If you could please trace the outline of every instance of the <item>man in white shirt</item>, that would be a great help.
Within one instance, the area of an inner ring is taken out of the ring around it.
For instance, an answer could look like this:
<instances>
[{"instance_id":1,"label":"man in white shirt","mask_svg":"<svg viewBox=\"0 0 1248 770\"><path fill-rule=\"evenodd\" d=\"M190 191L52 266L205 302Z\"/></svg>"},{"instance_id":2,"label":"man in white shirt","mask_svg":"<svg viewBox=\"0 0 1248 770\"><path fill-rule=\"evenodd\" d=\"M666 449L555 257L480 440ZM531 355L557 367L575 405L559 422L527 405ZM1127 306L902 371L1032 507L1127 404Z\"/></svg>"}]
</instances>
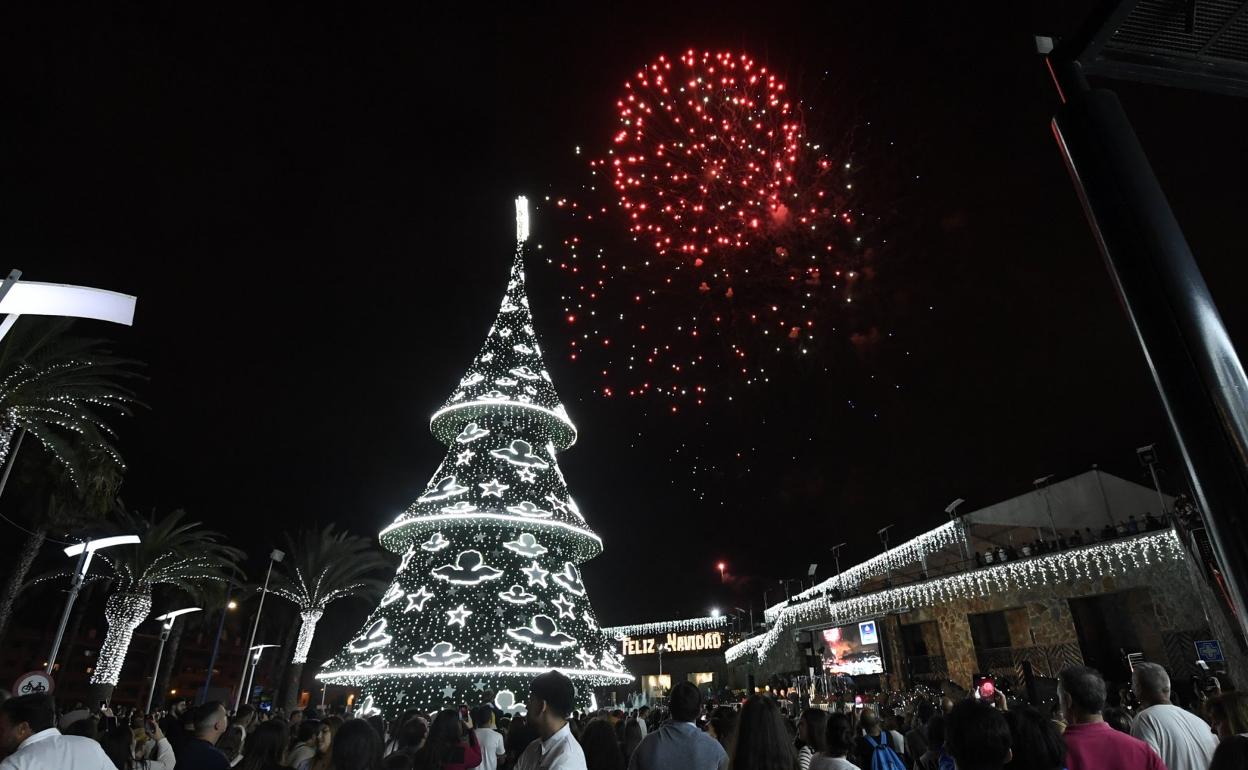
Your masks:
<instances>
[{"instance_id":1,"label":"man in white shirt","mask_svg":"<svg viewBox=\"0 0 1248 770\"><path fill-rule=\"evenodd\" d=\"M489 704L483 704L472 709L471 716L474 729L474 734L480 747L482 759L478 770L496 770L506 755L505 743L501 734L495 730L495 712Z\"/></svg>"},{"instance_id":2,"label":"man in white shirt","mask_svg":"<svg viewBox=\"0 0 1248 770\"><path fill-rule=\"evenodd\" d=\"M649 714L649 707L643 705L637 712L637 719L643 739L648 734L649 730L647 722Z\"/></svg>"},{"instance_id":3,"label":"man in white shirt","mask_svg":"<svg viewBox=\"0 0 1248 770\"><path fill-rule=\"evenodd\" d=\"M34 694L10 699L0 704L0 770L115 770L115 766L105 753L98 742L84 737L62 735L55 725L55 710L52 698L46 694Z\"/></svg>"},{"instance_id":4,"label":"man in white shirt","mask_svg":"<svg viewBox=\"0 0 1248 770\"><path fill-rule=\"evenodd\" d=\"M539 737L530 743L518 760L515 770L587 770L585 756L576 738L572 736L566 718L572 713L575 703L575 689L573 683L563 674L553 670L534 678L530 688L530 694L526 702L528 722L536 731Z\"/></svg>"},{"instance_id":5,"label":"man in white shirt","mask_svg":"<svg viewBox=\"0 0 1248 770\"><path fill-rule=\"evenodd\" d=\"M1167 672L1158 663L1135 663L1132 677L1135 693L1145 707L1137 716L1132 725L1131 735L1148 743L1162 759L1168 770L1207 770L1219 742L1207 723L1195 715L1170 703L1171 684Z\"/></svg>"}]
</instances>

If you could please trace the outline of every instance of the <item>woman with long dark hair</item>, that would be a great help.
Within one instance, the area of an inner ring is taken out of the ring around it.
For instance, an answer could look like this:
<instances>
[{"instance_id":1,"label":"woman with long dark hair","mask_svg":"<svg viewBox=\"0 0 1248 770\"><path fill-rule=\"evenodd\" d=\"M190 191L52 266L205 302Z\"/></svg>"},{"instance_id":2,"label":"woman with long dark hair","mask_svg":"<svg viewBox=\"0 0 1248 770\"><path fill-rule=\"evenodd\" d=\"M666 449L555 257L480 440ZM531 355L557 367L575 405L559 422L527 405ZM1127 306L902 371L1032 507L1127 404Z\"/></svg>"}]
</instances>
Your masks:
<instances>
[{"instance_id":1,"label":"woman with long dark hair","mask_svg":"<svg viewBox=\"0 0 1248 770\"><path fill-rule=\"evenodd\" d=\"M258 725L244 743L242 760L235 766L238 770L279 770L284 767L284 758L289 737L289 730L286 724L280 721L268 721Z\"/></svg>"},{"instance_id":2,"label":"woman with long dark hair","mask_svg":"<svg viewBox=\"0 0 1248 770\"><path fill-rule=\"evenodd\" d=\"M1005 766L1011 770L1061 770L1066 767L1066 748L1062 737L1053 722L1030 705L1005 711L1004 715L1011 734L1012 760Z\"/></svg>"},{"instance_id":3,"label":"woman with long dark hair","mask_svg":"<svg viewBox=\"0 0 1248 770\"><path fill-rule=\"evenodd\" d=\"M587 723L578 737L585 759L587 770L625 770L624 756L613 725L608 717L597 717Z\"/></svg>"},{"instance_id":4,"label":"woman with long dark hair","mask_svg":"<svg viewBox=\"0 0 1248 770\"><path fill-rule=\"evenodd\" d=\"M481 762L481 751L474 734L466 729L457 711L447 709L438 713L431 724L423 747L415 754L413 766L416 770L464 770L478 766Z\"/></svg>"},{"instance_id":5,"label":"woman with long dark hair","mask_svg":"<svg viewBox=\"0 0 1248 770\"><path fill-rule=\"evenodd\" d=\"M826 717L824 748L812 759L810 770L857 770L849 756L854 746L854 731L851 716L841 713L833 713Z\"/></svg>"},{"instance_id":6,"label":"woman with long dark hair","mask_svg":"<svg viewBox=\"0 0 1248 770\"><path fill-rule=\"evenodd\" d=\"M826 727L828 719L828 712L815 708L808 708L803 711L797 725L798 739L801 743L801 747L798 753L798 766L800 770L809 770L812 760L815 755L825 751L826 745Z\"/></svg>"},{"instance_id":7,"label":"woman with long dark hair","mask_svg":"<svg viewBox=\"0 0 1248 770\"><path fill-rule=\"evenodd\" d=\"M363 719L350 719L340 727L334 737L331 750L334 770L382 770L382 740L374 728Z\"/></svg>"},{"instance_id":8,"label":"woman with long dark hair","mask_svg":"<svg viewBox=\"0 0 1248 770\"><path fill-rule=\"evenodd\" d=\"M796 763L796 759L792 739L785 725L778 706L770 697L756 694L750 697L740 712L731 758L731 770L792 770Z\"/></svg>"},{"instance_id":9,"label":"woman with long dark hair","mask_svg":"<svg viewBox=\"0 0 1248 770\"><path fill-rule=\"evenodd\" d=\"M306 718L295 726L294 741L286 757L286 765L292 768L299 768L316 755L316 746L321 725L319 720Z\"/></svg>"}]
</instances>

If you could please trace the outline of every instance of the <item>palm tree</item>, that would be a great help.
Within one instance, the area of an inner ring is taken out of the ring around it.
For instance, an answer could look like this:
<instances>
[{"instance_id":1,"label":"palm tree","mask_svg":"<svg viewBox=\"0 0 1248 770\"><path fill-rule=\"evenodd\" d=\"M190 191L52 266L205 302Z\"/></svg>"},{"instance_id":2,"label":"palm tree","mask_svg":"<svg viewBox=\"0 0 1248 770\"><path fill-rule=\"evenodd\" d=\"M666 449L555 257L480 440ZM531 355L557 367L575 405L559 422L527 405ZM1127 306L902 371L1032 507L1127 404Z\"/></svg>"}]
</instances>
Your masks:
<instances>
[{"instance_id":1,"label":"palm tree","mask_svg":"<svg viewBox=\"0 0 1248 770\"><path fill-rule=\"evenodd\" d=\"M48 539L98 523L114 504L122 478L122 470L109 452L99 445L90 445L81 448L73 446L73 453L83 458L76 463L81 467L76 479L64 465L52 476L42 464L33 474L35 487L27 494L13 499L26 537L0 592L0 648L3 643L11 617L19 599L29 586L27 578L42 547Z\"/></svg>"},{"instance_id":2,"label":"palm tree","mask_svg":"<svg viewBox=\"0 0 1248 770\"><path fill-rule=\"evenodd\" d=\"M298 695L298 687L317 624L329 604L342 598L353 597L369 598L380 593L386 586L384 576L395 567L394 562L375 546L370 539L335 530L331 523L323 529L307 528L292 537L288 532L285 537L290 557L281 563L272 592L298 606L301 619L300 631L285 676L283 705L288 711L293 708Z\"/></svg>"},{"instance_id":3,"label":"palm tree","mask_svg":"<svg viewBox=\"0 0 1248 770\"><path fill-rule=\"evenodd\" d=\"M101 415L105 411L124 416L130 415L130 407L137 404L132 391L122 384L137 377L135 360L114 356L102 340L71 336L67 331L70 323L67 319L24 321L8 335L0 351L0 466L7 468L0 487L7 481L10 456L17 451L24 436L29 434L67 470L76 484L82 477L82 450L90 446L100 449L124 470L124 463L110 442L116 435Z\"/></svg>"},{"instance_id":4,"label":"palm tree","mask_svg":"<svg viewBox=\"0 0 1248 770\"><path fill-rule=\"evenodd\" d=\"M139 535L142 542L98 552L96 558L107 566L105 571L114 579L114 588L105 605L108 628L90 683L105 699L117 682L134 631L151 613L153 588L160 585L169 586L195 596L203 581L223 581L237 571L236 563L246 557L242 551L224 544L220 533L205 529L200 522L186 520L186 511L176 510L164 517L148 516L121 511L116 525L123 531Z\"/></svg>"}]
</instances>

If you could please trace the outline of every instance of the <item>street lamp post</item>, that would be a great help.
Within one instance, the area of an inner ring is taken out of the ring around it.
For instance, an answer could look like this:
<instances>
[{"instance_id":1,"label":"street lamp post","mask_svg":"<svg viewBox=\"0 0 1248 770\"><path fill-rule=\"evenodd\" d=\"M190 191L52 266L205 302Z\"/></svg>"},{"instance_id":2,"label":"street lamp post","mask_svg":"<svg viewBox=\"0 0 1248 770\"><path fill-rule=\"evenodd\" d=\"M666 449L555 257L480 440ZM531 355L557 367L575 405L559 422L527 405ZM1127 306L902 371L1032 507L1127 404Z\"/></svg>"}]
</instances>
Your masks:
<instances>
[{"instance_id":1,"label":"street lamp post","mask_svg":"<svg viewBox=\"0 0 1248 770\"><path fill-rule=\"evenodd\" d=\"M949 517L951 522L956 522L958 519L956 512L959 506L965 503L964 498L957 498L948 505L945 510ZM964 565L970 559L967 544L965 527L961 527L961 536L959 540L960 551Z\"/></svg>"},{"instance_id":2,"label":"street lamp post","mask_svg":"<svg viewBox=\"0 0 1248 770\"><path fill-rule=\"evenodd\" d=\"M255 672L264 649L280 646L275 644L262 644L252 646L250 649L253 654L249 656L251 660L251 664L247 684L247 696L243 703L249 703Z\"/></svg>"},{"instance_id":3,"label":"street lamp post","mask_svg":"<svg viewBox=\"0 0 1248 770\"><path fill-rule=\"evenodd\" d=\"M657 646L658 660L658 677L657 684L660 690L662 689L662 660L664 652L669 651L670 649L669 644L664 643Z\"/></svg>"},{"instance_id":4,"label":"street lamp post","mask_svg":"<svg viewBox=\"0 0 1248 770\"><path fill-rule=\"evenodd\" d=\"M1046 502L1046 510L1055 544L1059 541L1059 538L1052 510L1050 495L1045 491L1054 476L1050 474L1034 480L1033 483L1037 490L1041 492Z\"/></svg>"},{"instance_id":5,"label":"street lamp post","mask_svg":"<svg viewBox=\"0 0 1248 770\"><path fill-rule=\"evenodd\" d=\"M831 548L834 558L836 573L838 580L838 588L839 586L839 579L841 572L839 558L839 554L842 548L847 545L846 541L839 544Z\"/></svg>"},{"instance_id":6,"label":"street lamp post","mask_svg":"<svg viewBox=\"0 0 1248 770\"><path fill-rule=\"evenodd\" d=\"M249 649L254 646L265 598L268 588L274 564L282 561L285 555L281 550L275 549L270 553L270 561L267 572L248 645ZM241 687L247 679L247 670L251 661L249 655L244 661L244 669L240 678L240 689L236 696L234 707L236 713L241 702L243 693Z\"/></svg>"},{"instance_id":7,"label":"street lamp post","mask_svg":"<svg viewBox=\"0 0 1248 770\"><path fill-rule=\"evenodd\" d=\"M46 673L52 674L71 611L88 570L95 551L112 546L139 543L141 539L136 535L122 535L92 540L88 539L86 542L64 548L64 553L68 556L78 556L78 562L74 572L68 597L45 669Z\"/></svg>"},{"instance_id":8,"label":"street lamp post","mask_svg":"<svg viewBox=\"0 0 1248 770\"><path fill-rule=\"evenodd\" d=\"M160 640L153 670L152 681L146 703L144 713L150 713L156 687L158 682L160 665L166 643L177 617L184 614L200 611L199 607L191 607L173 611L154 618L159 621L163 621L161 629Z\"/></svg>"},{"instance_id":9,"label":"street lamp post","mask_svg":"<svg viewBox=\"0 0 1248 770\"><path fill-rule=\"evenodd\" d=\"M210 687L219 649L219 645L228 611L234 609L239 605L231 597L234 586L234 581L232 577L228 584L226 594L226 605L222 608L220 619L208 665L207 673L199 700L201 703L207 701Z\"/></svg>"}]
</instances>

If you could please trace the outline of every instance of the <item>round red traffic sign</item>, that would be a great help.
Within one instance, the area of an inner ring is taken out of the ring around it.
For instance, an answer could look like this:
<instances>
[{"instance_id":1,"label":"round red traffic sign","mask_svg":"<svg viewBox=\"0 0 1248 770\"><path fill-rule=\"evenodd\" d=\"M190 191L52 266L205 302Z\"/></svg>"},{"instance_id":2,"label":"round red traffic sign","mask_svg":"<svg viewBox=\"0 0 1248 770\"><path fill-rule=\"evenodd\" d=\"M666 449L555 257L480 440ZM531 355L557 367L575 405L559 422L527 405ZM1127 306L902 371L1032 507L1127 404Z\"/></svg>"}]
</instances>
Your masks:
<instances>
[{"instance_id":1,"label":"round red traffic sign","mask_svg":"<svg viewBox=\"0 0 1248 770\"><path fill-rule=\"evenodd\" d=\"M11 692L14 696L18 696L42 693L49 694L54 690L55 683L51 675L42 670L28 672L18 677L15 681Z\"/></svg>"}]
</instances>

